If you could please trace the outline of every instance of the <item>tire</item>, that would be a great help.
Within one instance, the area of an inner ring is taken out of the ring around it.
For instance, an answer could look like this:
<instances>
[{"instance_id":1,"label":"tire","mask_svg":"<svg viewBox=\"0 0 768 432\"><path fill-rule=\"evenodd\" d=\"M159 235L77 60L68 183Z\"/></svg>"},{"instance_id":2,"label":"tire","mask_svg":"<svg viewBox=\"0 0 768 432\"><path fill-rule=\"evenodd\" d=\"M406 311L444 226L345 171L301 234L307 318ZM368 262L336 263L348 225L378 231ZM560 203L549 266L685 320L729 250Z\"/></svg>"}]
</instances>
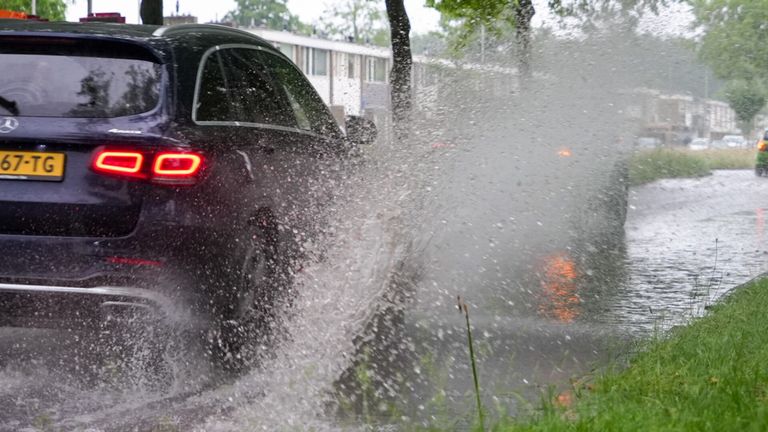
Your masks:
<instances>
[{"instance_id":1,"label":"tire","mask_svg":"<svg viewBox=\"0 0 768 432\"><path fill-rule=\"evenodd\" d=\"M249 246L240 260L233 260L241 264L229 271L236 277L232 280L236 293L231 299L233 303L221 309L221 316L214 318L213 326L215 335L212 341L214 345L212 351L217 362L225 371L240 372L248 368L258 359L260 348L271 346L274 327L278 319L281 302L281 293L286 291L287 281L283 274L277 244L277 228L269 214L255 215L249 223L252 227Z\"/></svg>"},{"instance_id":2,"label":"tire","mask_svg":"<svg viewBox=\"0 0 768 432\"><path fill-rule=\"evenodd\" d=\"M759 166L756 166L755 169L755 175L759 177L763 176L764 172L764 168Z\"/></svg>"}]
</instances>

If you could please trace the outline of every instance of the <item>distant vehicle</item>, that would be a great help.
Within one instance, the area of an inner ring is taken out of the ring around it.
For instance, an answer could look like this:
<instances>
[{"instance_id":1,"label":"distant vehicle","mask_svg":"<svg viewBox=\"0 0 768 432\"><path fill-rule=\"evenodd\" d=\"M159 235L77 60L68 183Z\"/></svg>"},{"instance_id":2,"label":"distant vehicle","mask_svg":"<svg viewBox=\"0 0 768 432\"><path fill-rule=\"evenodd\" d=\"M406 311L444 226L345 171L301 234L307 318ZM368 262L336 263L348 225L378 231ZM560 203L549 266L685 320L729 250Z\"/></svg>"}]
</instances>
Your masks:
<instances>
[{"instance_id":1,"label":"distant vehicle","mask_svg":"<svg viewBox=\"0 0 768 432\"><path fill-rule=\"evenodd\" d=\"M710 148L710 140L705 138L694 138L688 145L688 149L695 151L705 150Z\"/></svg>"},{"instance_id":2,"label":"distant vehicle","mask_svg":"<svg viewBox=\"0 0 768 432\"><path fill-rule=\"evenodd\" d=\"M739 135L725 135L722 140L727 148L746 148L748 144L747 140L743 136Z\"/></svg>"},{"instance_id":3,"label":"distant vehicle","mask_svg":"<svg viewBox=\"0 0 768 432\"><path fill-rule=\"evenodd\" d=\"M651 137L638 137L635 141L636 148L641 149L653 149L657 148L661 146L661 141L659 138Z\"/></svg>"},{"instance_id":4,"label":"distant vehicle","mask_svg":"<svg viewBox=\"0 0 768 432\"><path fill-rule=\"evenodd\" d=\"M0 325L40 327L76 325L96 329L105 315L124 316L137 309L171 313L178 310L192 316L206 334L214 334L215 344L230 354L240 345L242 322L270 313L291 272L288 263L305 236L312 236L317 208L329 198L323 185L339 164L359 144L373 140L374 130L370 121L350 121L345 137L325 104L301 71L271 44L247 32L222 26L188 24L166 27L93 23L58 23L0 20L0 251Z\"/></svg>"},{"instance_id":5,"label":"distant vehicle","mask_svg":"<svg viewBox=\"0 0 768 432\"><path fill-rule=\"evenodd\" d=\"M768 174L768 130L766 130L763 135L758 141L757 146L757 152L755 170L755 174L758 176L762 176Z\"/></svg>"}]
</instances>

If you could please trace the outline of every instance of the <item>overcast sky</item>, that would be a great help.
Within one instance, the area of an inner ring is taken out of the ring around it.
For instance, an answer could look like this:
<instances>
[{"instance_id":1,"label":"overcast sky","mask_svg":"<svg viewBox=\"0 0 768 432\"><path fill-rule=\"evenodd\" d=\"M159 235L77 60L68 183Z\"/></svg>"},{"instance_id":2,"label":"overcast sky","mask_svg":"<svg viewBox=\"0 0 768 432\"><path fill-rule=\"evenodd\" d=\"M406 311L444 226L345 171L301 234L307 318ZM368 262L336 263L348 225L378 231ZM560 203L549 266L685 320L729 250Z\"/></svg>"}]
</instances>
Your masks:
<instances>
[{"instance_id":1,"label":"overcast sky","mask_svg":"<svg viewBox=\"0 0 768 432\"><path fill-rule=\"evenodd\" d=\"M201 23L212 21L221 18L229 11L235 8L235 0L179 0L179 13L196 15ZM410 18L413 30L418 33L422 33L437 29L438 25L439 15L435 10L423 6L425 0L405 0L406 8ZM139 0L93 0L93 12L119 12L126 17L127 23L139 23ZM298 15L304 22L312 23L318 19L326 8L326 4L335 2L333 0L289 0L288 5L291 12ZM75 0L75 4L67 6L67 20L74 21L87 15L87 0ZM176 0L164 0L164 8L166 16L176 12Z\"/></svg>"}]
</instances>

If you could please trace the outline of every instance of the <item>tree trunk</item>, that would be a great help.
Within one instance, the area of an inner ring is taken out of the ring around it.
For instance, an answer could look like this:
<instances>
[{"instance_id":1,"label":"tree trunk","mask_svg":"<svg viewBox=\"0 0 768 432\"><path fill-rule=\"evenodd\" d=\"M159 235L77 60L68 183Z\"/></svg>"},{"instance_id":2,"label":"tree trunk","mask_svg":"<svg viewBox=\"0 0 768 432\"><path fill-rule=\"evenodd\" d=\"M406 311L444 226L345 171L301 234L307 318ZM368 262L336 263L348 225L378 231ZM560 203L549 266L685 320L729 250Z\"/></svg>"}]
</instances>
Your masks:
<instances>
[{"instance_id":1,"label":"tree trunk","mask_svg":"<svg viewBox=\"0 0 768 432\"><path fill-rule=\"evenodd\" d=\"M406 12L403 0L385 0L386 7L390 28L393 57L393 62L390 77L392 111L394 127L395 138L399 140L406 138L408 127L407 123L410 116L412 103L411 98L411 81L412 59L410 40L410 22Z\"/></svg>"},{"instance_id":2,"label":"tree trunk","mask_svg":"<svg viewBox=\"0 0 768 432\"><path fill-rule=\"evenodd\" d=\"M519 57L518 61L521 78L526 79L530 77L532 72L530 64L531 60L531 22L535 13L535 9L532 0L520 0L514 5L514 10L516 26L516 37L519 50Z\"/></svg>"},{"instance_id":3,"label":"tree trunk","mask_svg":"<svg viewBox=\"0 0 768 432\"><path fill-rule=\"evenodd\" d=\"M150 25L163 25L163 0L141 0L140 14L143 24Z\"/></svg>"}]
</instances>

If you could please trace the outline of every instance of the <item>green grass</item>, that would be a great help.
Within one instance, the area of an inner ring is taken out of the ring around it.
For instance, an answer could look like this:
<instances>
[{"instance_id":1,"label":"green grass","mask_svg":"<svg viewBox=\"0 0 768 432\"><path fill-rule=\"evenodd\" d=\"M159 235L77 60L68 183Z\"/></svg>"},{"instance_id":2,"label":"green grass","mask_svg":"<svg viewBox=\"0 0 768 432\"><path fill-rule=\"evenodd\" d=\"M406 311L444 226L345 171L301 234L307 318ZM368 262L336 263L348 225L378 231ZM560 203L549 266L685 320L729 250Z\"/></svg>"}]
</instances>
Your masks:
<instances>
[{"instance_id":1,"label":"green grass","mask_svg":"<svg viewBox=\"0 0 768 432\"><path fill-rule=\"evenodd\" d=\"M656 150L638 152L632 158L630 165L630 184L639 185L663 178L698 177L709 175L713 169L753 169L755 162L755 149L730 149L695 151L684 149L658 149Z\"/></svg>"},{"instance_id":2,"label":"green grass","mask_svg":"<svg viewBox=\"0 0 768 432\"><path fill-rule=\"evenodd\" d=\"M753 169L755 165L756 153L756 149L730 149L714 150L691 152L698 154L707 161L710 169Z\"/></svg>"},{"instance_id":3,"label":"green grass","mask_svg":"<svg viewBox=\"0 0 768 432\"><path fill-rule=\"evenodd\" d=\"M764 279L741 288L724 302L712 308L709 314L661 339L653 341L632 360L629 367L620 371L609 371L595 379L589 390L584 386L573 389L573 402L563 406L547 399L538 414L529 419L508 419L496 425L492 430L505 432L522 431L768 431L768 280Z\"/></svg>"}]
</instances>

